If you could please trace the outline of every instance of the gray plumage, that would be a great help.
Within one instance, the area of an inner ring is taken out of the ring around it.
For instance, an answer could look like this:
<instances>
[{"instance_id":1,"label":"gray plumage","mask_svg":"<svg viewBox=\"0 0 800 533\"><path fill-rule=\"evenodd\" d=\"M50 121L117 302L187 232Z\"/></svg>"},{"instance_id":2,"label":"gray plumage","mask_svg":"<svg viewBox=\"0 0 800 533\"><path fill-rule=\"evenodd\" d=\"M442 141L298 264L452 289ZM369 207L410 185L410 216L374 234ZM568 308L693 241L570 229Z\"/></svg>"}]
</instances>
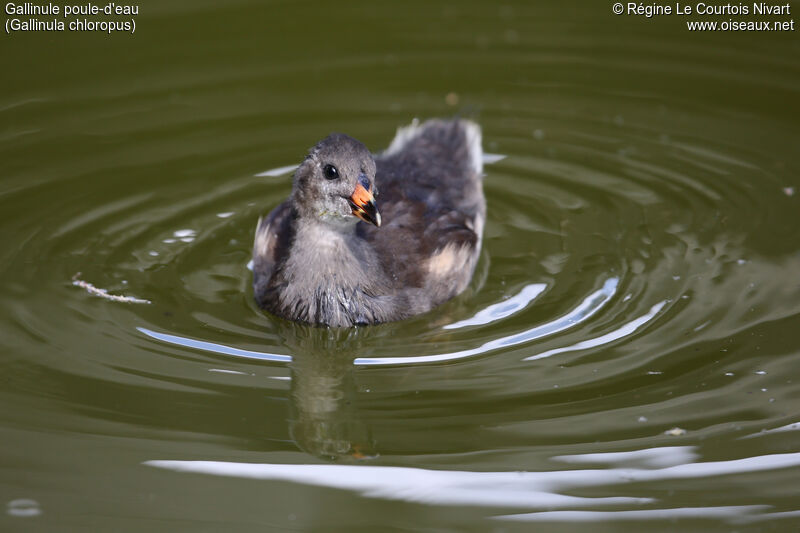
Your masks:
<instances>
[{"instance_id":1,"label":"gray plumage","mask_svg":"<svg viewBox=\"0 0 800 533\"><path fill-rule=\"evenodd\" d=\"M317 143L295 172L292 195L257 224L253 256L254 291L257 304L276 315L299 322L340 327L387 322L426 312L463 291L471 279L480 251L486 207L481 184L482 167L481 130L475 123L464 120L432 120L400 129L388 149L374 158L363 144L343 134L334 134ZM366 201L370 190L376 197L375 205Z\"/></svg>"}]
</instances>

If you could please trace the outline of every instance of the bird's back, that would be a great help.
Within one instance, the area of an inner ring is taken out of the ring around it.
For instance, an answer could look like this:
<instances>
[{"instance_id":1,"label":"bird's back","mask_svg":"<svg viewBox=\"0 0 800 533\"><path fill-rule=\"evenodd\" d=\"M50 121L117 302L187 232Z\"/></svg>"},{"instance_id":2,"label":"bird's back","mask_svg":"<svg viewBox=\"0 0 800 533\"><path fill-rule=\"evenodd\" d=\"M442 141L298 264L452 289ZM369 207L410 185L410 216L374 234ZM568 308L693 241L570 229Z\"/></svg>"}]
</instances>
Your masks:
<instances>
[{"instance_id":1,"label":"bird's back","mask_svg":"<svg viewBox=\"0 0 800 533\"><path fill-rule=\"evenodd\" d=\"M480 128L474 123L466 120L432 120L419 125L413 124L400 130L387 150L376 157L377 169L378 207L385 222L380 229L361 224L359 230L376 249L386 271L394 282L396 289L408 297L416 312L431 308L461 292L470 281L480 250L485 214L485 202L482 189L482 157Z\"/></svg>"},{"instance_id":2,"label":"bird's back","mask_svg":"<svg viewBox=\"0 0 800 533\"><path fill-rule=\"evenodd\" d=\"M378 168L376 180L382 199L382 203L388 207L397 207L401 199L424 203L427 210L432 211L446 206L454 209L469 210L484 203L481 187L482 160L481 133L478 125L468 120L430 120L420 125L415 124L399 129L389 148L375 158Z\"/></svg>"},{"instance_id":3,"label":"bird's back","mask_svg":"<svg viewBox=\"0 0 800 533\"><path fill-rule=\"evenodd\" d=\"M400 129L390 147L376 158L375 182L380 227L359 222L351 235L345 236L314 220L304 219L291 198L273 210L257 227L254 248L254 292L259 305L280 316L299 321L337 326L378 323L401 319L427 311L463 291L471 279L480 251L485 215L485 203L481 182L482 166L481 133L478 125L466 120L434 120Z\"/></svg>"}]
</instances>

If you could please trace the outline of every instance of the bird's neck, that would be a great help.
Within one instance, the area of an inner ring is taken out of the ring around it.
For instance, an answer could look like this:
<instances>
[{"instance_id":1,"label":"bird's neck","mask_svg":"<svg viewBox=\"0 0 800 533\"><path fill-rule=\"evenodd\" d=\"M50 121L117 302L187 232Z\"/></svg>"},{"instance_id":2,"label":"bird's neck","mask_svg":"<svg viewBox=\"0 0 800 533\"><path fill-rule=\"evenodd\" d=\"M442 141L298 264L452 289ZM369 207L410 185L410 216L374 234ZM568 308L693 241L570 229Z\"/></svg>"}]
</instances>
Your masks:
<instances>
[{"instance_id":1,"label":"bird's neck","mask_svg":"<svg viewBox=\"0 0 800 533\"><path fill-rule=\"evenodd\" d=\"M306 278L302 280L309 288L314 286L317 290L329 287L333 289L338 287L357 288L367 279L366 272L372 262L372 252L363 240L358 237L355 230L355 223L345 224L330 224L315 220L306 220L300 219L298 225L290 256L294 274Z\"/></svg>"},{"instance_id":2,"label":"bird's neck","mask_svg":"<svg viewBox=\"0 0 800 533\"><path fill-rule=\"evenodd\" d=\"M283 297L285 303L300 313L300 319L314 323L324 323L335 326L348 326L359 323L372 323L386 320L382 313L386 311L372 295L386 293L388 285L375 252L355 231L355 225L348 228L333 227L317 222L304 223L299 221L284 273L289 279Z\"/></svg>"},{"instance_id":3,"label":"bird's neck","mask_svg":"<svg viewBox=\"0 0 800 533\"><path fill-rule=\"evenodd\" d=\"M303 243L304 248L320 254L343 252L356 243L356 225L357 219L338 221L333 222L323 221L316 218L300 218L297 225L295 243Z\"/></svg>"}]
</instances>

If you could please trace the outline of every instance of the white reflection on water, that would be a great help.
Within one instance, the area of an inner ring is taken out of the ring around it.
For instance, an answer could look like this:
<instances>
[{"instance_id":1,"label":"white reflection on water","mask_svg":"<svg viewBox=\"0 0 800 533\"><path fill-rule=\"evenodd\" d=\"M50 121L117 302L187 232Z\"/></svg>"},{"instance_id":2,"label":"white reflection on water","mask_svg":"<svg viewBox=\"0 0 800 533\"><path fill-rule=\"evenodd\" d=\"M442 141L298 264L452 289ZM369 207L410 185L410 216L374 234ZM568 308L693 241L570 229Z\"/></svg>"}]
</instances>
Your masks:
<instances>
[{"instance_id":1,"label":"white reflection on water","mask_svg":"<svg viewBox=\"0 0 800 533\"><path fill-rule=\"evenodd\" d=\"M135 328L142 333L150 337L166 343L178 345L221 354L252 359L287 363L292 361L291 356L246 350L230 347L225 345L157 332L141 327Z\"/></svg>"},{"instance_id":2,"label":"white reflection on water","mask_svg":"<svg viewBox=\"0 0 800 533\"><path fill-rule=\"evenodd\" d=\"M632 334L637 330L649 322L665 305L667 301L662 301L652 306L649 312L625 324L621 327L613 331L599 337L579 342L573 345L554 349L522 359L526 361L541 359L561 353L586 349L609 343Z\"/></svg>"},{"instance_id":3,"label":"white reflection on water","mask_svg":"<svg viewBox=\"0 0 800 533\"><path fill-rule=\"evenodd\" d=\"M256 177L278 177L293 171L297 168L298 164L294 164L275 168L262 172L255 174Z\"/></svg>"},{"instance_id":4,"label":"white reflection on water","mask_svg":"<svg viewBox=\"0 0 800 533\"><path fill-rule=\"evenodd\" d=\"M443 329L455 329L477 325L481 325L497 321L512 315L526 307L547 288L546 284L530 284L526 286L517 294L500 303L494 304L480 311L470 318L444 326Z\"/></svg>"},{"instance_id":5,"label":"white reflection on water","mask_svg":"<svg viewBox=\"0 0 800 533\"><path fill-rule=\"evenodd\" d=\"M563 511L541 512L498 516L494 519L504 520L531 522L537 521L548 522L590 522L632 520L657 520L687 518L737 518L768 509L767 505L750 505L748 506L732 506L658 509L619 511Z\"/></svg>"},{"instance_id":6,"label":"white reflection on water","mask_svg":"<svg viewBox=\"0 0 800 533\"><path fill-rule=\"evenodd\" d=\"M621 452L594 453L590 454L556 456L551 459L556 461L574 464L599 464L637 466L651 468L663 468L688 463L695 460L699 457L693 446L675 446L673 447L663 447Z\"/></svg>"},{"instance_id":7,"label":"white reflection on water","mask_svg":"<svg viewBox=\"0 0 800 533\"><path fill-rule=\"evenodd\" d=\"M42 512L40 505L36 500L25 498L10 500L7 505L7 514L14 517L33 517L40 516Z\"/></svg>"},{"instance_id":8,"label":"white reflection on water","mask_svg":"<svg viewBox=\"0 0 800 533\"><path fill-rule=\"evenodd\" d=\"M457 360L532 341L570 328L588 319L608 302L615 293L618 285L618 278L609 278L604 284L602 288L591 294L567 314L552 321L513 335L491 340L476 348L451 353L416 356L373 358L362 357L354 359L354 364L367 366L409 364L416 364ZM225 355L267 361L287 363L292 361L292 356L240 349L220 344L155 331L142 327L136 327L138 331L152 338L167 343ZM527 287L520 294L514 297L519 299L520 304L525 297L520 296L526 292ZM513 312L520 310L525 305L521 305L514 308ZM637 321L633 321L634 326L631 332L638 328ZM626 326L616 331L621 332L626 330ZM660 308L663 303L653 306ZM529 295L534 291L527 291ZM476 316L481 315L480 311Z\"/></svg>"},{"instance_id":9,"label":"white reflection on water","mask_svg":"<svg viewBox=\"0 0 800 533\"><path fill-rule=\"evenodd\" d=\"M482 162L485 164L493 164L498 162L506 158L507 156L503 154L499 154L489 153L484 152L482 155Z\"/></svg>"},{"instance_id":10,"label":"white reflection on water","mask_svg":"<svg viewBox=\"0 0 800 533\"><path fill-rule=\"evenodd\" d=\"M252 479L275 480L353 491L370 498L405 501L437 505L467 505L497 507L543 508L542 509L650 503L651 498L615 497L578 497L555 493L554 481L538 481L539 473L519 472L487 472L441 471L415 468L372 466L287 464L262 464L202 461L151 460L142 464L175 471Z\"/></svg>"},{"instance_id":11,"label":"white reflection on water","mask_svg":"<svg viewBox=\"0 0 800 533\"><path fill-rule=\"evenodd\" d=\"M800 431L800 423L792 423L787 425L775 428L769 429L763 429L757 433L744 436L738 439L746 439L753 438L776 433L781 433L791 431Z\"/></svg>"},{"instance_id":12,"label":"white reflection on water","mask_svg":"<svg viewBox=\"0 0 800 533\"><path fill-rule=\"evenodd\" d=\"M484 472L432 470L416 468L356 465L310 464L266 464L205 461L157 460L145 461L145 465L176 471L252 479L275 480L354 491L366 497L423 503L433 505L468 505L490 507L516 507L532 509L558 509L581 508L611 505L640 505L654 503L653 498L610 495L601 497L578 497L561 494L579 488L624 486L624 492L629 494L634 483L696 479L790 468L800 466L800 453L785 453L714 462L694 462L653 469L629 467L537 472ZM770 506L722 506L711 508L654 509L633 512L629 510L610 511L599 514L573 511L556 514L549 512L524 515L507 515L501 518L516 520L566 520L573 516L576 520L601 519L660 518L686 515L701 516L733 517L763 509ZM639 450L612 454L613 463L634 463L641 460L643 454L659 458L659 462L675 463L693 453L682 447L670 447L652 451ZM591 460L595 461L605 454L591 454Z\"/></svg>"},{"instance_id":13,"label":"white reflection on water","mask_svg":"<svg viewBox=\"0 0 800 533\"><path fill-rule=\"evenodd\" d=\"M568 313L552 321L512 335L491 340L476 348L451 353L422 356L375 358L357 358L353 364L366 365L382 365L439 362L457 360L532 341L570 328L588 319L608 302L615 293L619 282L618 278L609 278L604 284L602 288L591 294L581 303Z\"/></svg>"},{"instance_id":14,"label":"white reflection on water","mask_svg":"<svg viewBox=\"0 0 800 533\"><path fill-rule=\"evenodd\" d=\"M758 522L766 520L777 520L791 518L800 518L800 510L794 510L796 511L791 511L771 513L767 513L745 517L736 521L738 523L749 523Z\"/></svg>"}]
</instances>

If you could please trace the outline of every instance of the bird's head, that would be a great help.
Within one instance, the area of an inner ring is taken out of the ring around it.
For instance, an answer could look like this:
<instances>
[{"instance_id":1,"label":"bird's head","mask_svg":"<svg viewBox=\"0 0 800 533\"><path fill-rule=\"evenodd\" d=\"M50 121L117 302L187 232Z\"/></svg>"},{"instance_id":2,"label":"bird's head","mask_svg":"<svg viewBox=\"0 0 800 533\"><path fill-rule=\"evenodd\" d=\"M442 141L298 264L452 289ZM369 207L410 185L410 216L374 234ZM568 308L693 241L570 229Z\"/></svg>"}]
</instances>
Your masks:
<instances>
[{"instance_id":1,"label":"bird's head","mask_svg":"<svg viewBox=\"0 0 800 533\"><path fill-rule=\"evenodd\" d=\"M308 155L295 172L292 196L300 216L316 218L328 224L336 226L351 226L360 219L380 227L381 218L375 204L376 189L375 184L376 165L371 153L362 143L344 134L335 133L328 136L311 149Z\"/></svg>"}]
</instances>

